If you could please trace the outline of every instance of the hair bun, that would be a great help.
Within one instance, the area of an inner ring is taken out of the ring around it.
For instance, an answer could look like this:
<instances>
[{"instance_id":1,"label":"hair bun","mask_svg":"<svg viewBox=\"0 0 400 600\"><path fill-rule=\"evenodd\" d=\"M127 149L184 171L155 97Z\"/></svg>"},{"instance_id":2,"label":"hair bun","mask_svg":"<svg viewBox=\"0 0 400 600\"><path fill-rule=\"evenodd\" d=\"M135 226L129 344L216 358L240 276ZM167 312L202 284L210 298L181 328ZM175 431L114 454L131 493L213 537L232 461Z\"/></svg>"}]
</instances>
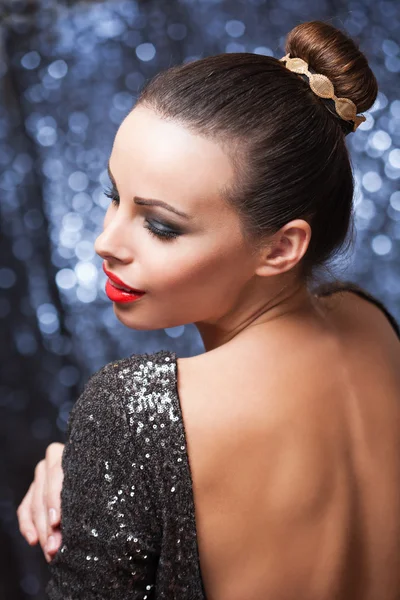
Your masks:
<instances>
[{"instance_id":1,"label":"hair bun","mask_svg":"<svg viewBox=\"0 0 400 600\"><path fill-rule=\"evenodd\" d=\"M318 73L327 76L332 83L337 97L350 99L356 104L358 114L367 110L374 104L378 91L377 82L365 56L358 48L354 40L337 28L321 21L313 21L300 24L291 30L286 37L285 51L292 57L302 58L313 69Z\"/></svg>"}]
</instances>

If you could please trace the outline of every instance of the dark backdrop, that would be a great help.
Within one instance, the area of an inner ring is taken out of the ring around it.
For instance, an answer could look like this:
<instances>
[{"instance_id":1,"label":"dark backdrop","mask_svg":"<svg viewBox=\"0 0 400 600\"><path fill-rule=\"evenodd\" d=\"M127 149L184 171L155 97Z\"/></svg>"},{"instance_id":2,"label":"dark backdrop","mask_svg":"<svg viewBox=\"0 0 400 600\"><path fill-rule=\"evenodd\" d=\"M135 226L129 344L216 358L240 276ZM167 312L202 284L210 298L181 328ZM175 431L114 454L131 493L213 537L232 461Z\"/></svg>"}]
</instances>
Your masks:
<instances>
[{"instance_id":1,"label":"dark backdrop","mask_svg":"<svg viewBox=\"0 0 400 600\"><path fill-rule=\"evenodd\" d=\"M193 325L149 332L129 331L118 322L105 292L101 260L93 251L93 242L100 231L108 200L102 193L102 185L107 183L106 166L116 128L134 103L142 83L165 67L215 53L248 51L282 57L284 37L291 28L302 21L322 19L344 27L366 53L380 85L380 94L366 121L349 140L357 184L356 201L357 241L354 256L335 265L336 273L359 283L382 300L400 321L400 76L399 28L400 4L395 1L363 0L351 2L328 0L248 0L115 1L85 2L46 0L0 0L0 208L1 228L0 251L0 421L1 443L0 480L0 598L8 600L43 599L48 569L39 547L30 548L18 531L16 510L32 479L33 470L51 441L62 441L69 412L89 375L107 362L137 352L150 352L169 347L183 357L203 352L201 340Z\"/></svg>"}]
</instances>

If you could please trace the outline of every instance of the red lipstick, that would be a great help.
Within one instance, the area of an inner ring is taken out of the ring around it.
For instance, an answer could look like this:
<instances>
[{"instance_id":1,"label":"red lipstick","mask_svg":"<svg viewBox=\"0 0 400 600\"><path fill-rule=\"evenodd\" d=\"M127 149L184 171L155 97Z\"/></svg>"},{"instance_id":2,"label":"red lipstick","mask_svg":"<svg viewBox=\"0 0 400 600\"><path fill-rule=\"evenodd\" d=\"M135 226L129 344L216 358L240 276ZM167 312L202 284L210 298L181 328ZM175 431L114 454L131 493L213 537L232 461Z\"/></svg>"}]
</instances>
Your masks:
<instances>
[{"instance_id":1,"label":"red lipstick","mask_svg":"<svg viewBox=\"0 0 400 600\"><path fill-rule=\"evenodd\" d=\"M145 293L144 291L133 288L127 285L115 275L108 271L105 266L105 264L103 261L103 269L106 274L109 278L106 283L105 290L106 294L112 301L120 303L125 303L134 301L140 299ZM121 287L126 289L120 289Z\"/></svg>"}]
</instances>

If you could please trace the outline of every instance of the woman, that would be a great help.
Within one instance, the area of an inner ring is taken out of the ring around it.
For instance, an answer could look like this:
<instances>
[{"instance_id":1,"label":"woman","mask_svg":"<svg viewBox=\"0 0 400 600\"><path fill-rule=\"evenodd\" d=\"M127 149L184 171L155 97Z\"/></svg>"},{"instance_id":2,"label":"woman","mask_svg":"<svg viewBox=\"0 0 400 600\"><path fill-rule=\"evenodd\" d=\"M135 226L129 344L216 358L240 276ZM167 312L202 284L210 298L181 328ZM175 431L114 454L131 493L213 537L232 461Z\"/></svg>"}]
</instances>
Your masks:
<instances>
[{"instance_id":1,"label":"woman","mask_svg":"<svg viewBox=\"0 0 400 600\"><path fill-rule=\"evenodd\" d=\"M326 284L311 291L317 269L343 249L352 224L353 177L344 138L364 120L355 113L367 110L376 99L377 84L364 56L346 35L322 21L300 24L289 33L283 60L246 53L218 55L169 69L150 81L117 132L109 163L112 202L95 245L109 279L106 288L118 319L131 329L158 329L194 322L203 338L205 354L179 360L173 351L134 355L106 365L91 377L71 413L66 447L51 445L18 512L23 534L41 542L50 563L49 599L130 598L234 600L293 599L314 600L393 600L400 595L400 332L394 319L376 299L351 283ZM61 510L57 495L63 475ZM52 532L53 550L44 537ZM47 508L54 521L47 525Z\"/></svg>"}]
</instances>

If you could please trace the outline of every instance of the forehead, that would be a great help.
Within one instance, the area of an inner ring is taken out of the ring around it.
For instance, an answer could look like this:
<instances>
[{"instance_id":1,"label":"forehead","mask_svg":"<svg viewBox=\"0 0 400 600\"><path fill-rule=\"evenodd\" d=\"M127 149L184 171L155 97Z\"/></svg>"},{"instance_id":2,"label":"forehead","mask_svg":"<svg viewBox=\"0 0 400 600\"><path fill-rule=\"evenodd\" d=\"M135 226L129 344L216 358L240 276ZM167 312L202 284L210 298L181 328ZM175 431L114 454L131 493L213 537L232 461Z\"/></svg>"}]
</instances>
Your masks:
<instances>
[{"instance_id":1,"label":"forehead","mask_svg":"<svg viewBox=\"0 0 400 600\"><path fill-rule=\"evenodd\" d=\"M191 197L195 204L201 204L211 197L216 200L219 188L229 184L234 176L233 167L229 158L220 145L216 142L191 132L177 121L167 121L148 108L138 106L125 118L116 134L110 161L111 169L118 184L130 181L135 187L140 186L136 194L153 194L167 201L176 199L181 200Z\"/></svg>"}]
</instances>

